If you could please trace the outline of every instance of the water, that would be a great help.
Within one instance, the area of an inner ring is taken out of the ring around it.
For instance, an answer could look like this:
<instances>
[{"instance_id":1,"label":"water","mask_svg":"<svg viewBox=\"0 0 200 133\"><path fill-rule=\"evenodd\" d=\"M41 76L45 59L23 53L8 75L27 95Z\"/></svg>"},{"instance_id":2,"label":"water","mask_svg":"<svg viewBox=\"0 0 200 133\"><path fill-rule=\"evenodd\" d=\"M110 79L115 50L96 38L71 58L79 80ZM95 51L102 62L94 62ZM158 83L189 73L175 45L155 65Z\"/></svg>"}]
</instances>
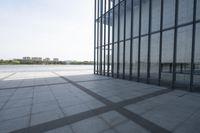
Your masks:
<instances>
[{"instance_id":1,"label":"water","mask_svg":"<svg viewBox=\"0 0 200 133\"><path fill-rule=\"evenodd\" d=\"M68 71L81 70L85 70L89 71L91 70L92 72L93 68L93 65L0 65L0 72L26 72L33 71L31 72L38 71Z\"/></svg>"}]
</instances>

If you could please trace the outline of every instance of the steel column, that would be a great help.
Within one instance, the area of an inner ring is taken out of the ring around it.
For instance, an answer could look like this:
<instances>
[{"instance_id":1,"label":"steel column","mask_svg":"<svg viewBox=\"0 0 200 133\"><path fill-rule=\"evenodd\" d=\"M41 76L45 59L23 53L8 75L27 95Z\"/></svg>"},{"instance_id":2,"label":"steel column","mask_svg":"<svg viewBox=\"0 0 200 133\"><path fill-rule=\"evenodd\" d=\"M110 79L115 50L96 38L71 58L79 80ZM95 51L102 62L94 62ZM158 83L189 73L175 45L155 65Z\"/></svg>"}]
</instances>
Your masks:
<instances>
[{"instance_id":1,"label":"steel column","mask_svg":"<svg viewBox=\"0 0 200 133\"><path fill-rule=\"evenodd\" d=\"M124 38L123 43L123 79L125 79L125 54L126 40L126 0L124 0L124 35L123 40Z\"/></svg>"},{"instance_id":2,"label":"steel column","mask_svg":"<svg viewBox=\"0 0 200 133\"><path fill-rule=\"evenodd\" d=\"M133 54L132 52L133 46L133 25L134 11L134 2L135 1L131 0L131 27L130 40L130 68L129 72L130 70L129 76L129 80L132 80L132 60L133 56L132 58Z\"/></svg>"},{"instance_id":3,"label":"steel column","mask_svg":"<svg viewBox=\"0 0 200 133\"><path fill-rule=\"evenodd\" d=\"M114 31L115 19L115 8L117 7L114 6L115 4L115 0L113 0L113 16L112 20L113 18L113 22L112 33L112 77L114 77L114 51L115 53L114 48L114 33L115 29Z\"/></svg>"},{"instance_id":4,"label":"steel column","mask_svg":"<svg viewBox=\"0 0 200 133\"><path fill-rule=\"evenodd\" d=\"M96 0L94 2L94 75L96 70L96 68L95 70L96 66Z\"/></svg>"},{"instance_id":5,"label":"steel column","mask_svg":"<svg viewBox=\"0 0 200 133\"><path fill-rule=\"evenodd\" d=\"M101 14L100 12L101 16L100 19L101 17L100 28L100 75L102 75L102 51L103 37L102 33L103 27L103 0L101 0L101 5L100 3L101 9L100 7L101 11L100 9Z\"/></svg>"},{"instance_id":6,"label":"steel column","mask_svg":"<svg viewBox=\"0 0 200 133\"><path fill-rule=\"evenodd\" d=\"M120 40L120 9L121 3L119 3L118 6L118 35L117 48L117 78L119 78L119 56L120 52L119 54Z\"/></svg>"},{"instance_id":7,"label":"steel column","mask_svg":"<svg viewBox=\"0 0 200 133\"><path fill-rule=\"evenodd\" d=\"M106 45L105 47L106 43L106 0L104 0L104 48L103 46L104 50L104 62L103 67L104 65L103 69L104 68L103 74L105 77L105 67L106 69L105 65L106 67L106 62L105 58L106 54L106 47L105 49Z\"/></svg>"},{"instance_id":8,"label":"steel column","mask_svg":"<svg viewBox=\"0 0 200 133\"><path fill-rule=\"evenodd\" d=\"M173 71L172 78L172 89L174 89L176 78L176 60L177 46L177 34L178 26L177 28L178 22L178 12L179 8L178 10L179 6L179 0L176 0L175 3L175 22L174 37L174 44L173 59L173 64L172 69L173 67L172 73Z\"/></svg>"},{"instance_id":9,"label":"steel column","mask_svg":"<svg viewBox=\"0 0 200 133\"><path fill-rule=\"evenodd\" d=\"M190 78L190 86L189 91L193 91L193 85L194 71L195 67L194 66L195 50L195 46L196 34L196 14L197 4L197 0L192 0L194 1L193 4L193 21L192 36L192 42L191 57L191 63Z\"/></svg>"},{"instance_id":10,"label":"steel column","mask_svg":"<svg viewBox=\"0 0 200 133\"><path fill-rule=\"evenodd\" d=\"M164 4L163 0L161 0L161 6L160 4L161 8L160 21L160 39L159 44L160 42L159 51L159 70L158 81L158 85L162 84L161 83L161 79L162 65L162 47L163 33L163 9L164 5L163 2Z\"/></svg>"},{"instance_id":11,"label":"steel column","mask_svg":"<svg viewBox=\"0 0 200 133\"><path fill-rule=\"evenodd\" d=\"M97 74L99 74L99 51L100 53L99 48L99 9L100 11L99 4L99 0L98 1L98 6L97 17L98 15L97 22Z\"/></svg>"},{"instance_id":12,"label":"steel column","mask_svg":"<svg viewBox=\"0 0 200 133\"><path fill-rule=\"evenodd\" d=\"M108 0L108 53L107 66L107 76L109 76L110 72L110 6L111 2L112 1Z\"/></svg>"},{"instance_id":13,"label":"steel column","mask_svg":"<svg viewBox=\"0 0 200 133\"><path fill-rule=\"evenodd\" d=\"M138 66L137 77L137 81L140 81L140 54L141 40L141 23L142 9L142 0L140 0L139 9L139 29L138 42Z\"/></svg>"},{"instance_id":14,"label":"steel column","mask_svg":"<svg viewBox=\"0 0 200 133\"><path fill-rule=\"evenodd\" d=\"M150 48L151 44L151 28L152 24L151 26L152 20L152 0L149 0L149 18L148 33L148 53L147 57L148 55L147 60L147 83L149 83L150 73L150 56L151 52L150 54L151 46Z\"/></svg>"}]
</instances>

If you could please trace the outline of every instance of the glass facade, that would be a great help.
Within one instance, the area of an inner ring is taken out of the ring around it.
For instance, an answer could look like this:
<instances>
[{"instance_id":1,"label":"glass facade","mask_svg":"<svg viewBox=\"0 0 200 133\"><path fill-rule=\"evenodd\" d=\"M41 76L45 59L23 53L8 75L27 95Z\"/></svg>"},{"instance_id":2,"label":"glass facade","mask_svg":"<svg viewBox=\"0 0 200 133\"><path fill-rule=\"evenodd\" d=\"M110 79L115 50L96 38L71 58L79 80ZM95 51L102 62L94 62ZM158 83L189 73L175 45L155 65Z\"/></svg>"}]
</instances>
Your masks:
<instances>
[{"instance_id":1,"label":"glass facade","mask_svg":"<svg viewBox=\"0 0 200 133\"><path fill-rule=\"evenodd\" d=\"M94 26L94 73L96 74L131 80L165 86L176 89L177 88L193 91L200 91L200 0L95 0L94 17L95 15Z\"/></svg>"}]
</instances>

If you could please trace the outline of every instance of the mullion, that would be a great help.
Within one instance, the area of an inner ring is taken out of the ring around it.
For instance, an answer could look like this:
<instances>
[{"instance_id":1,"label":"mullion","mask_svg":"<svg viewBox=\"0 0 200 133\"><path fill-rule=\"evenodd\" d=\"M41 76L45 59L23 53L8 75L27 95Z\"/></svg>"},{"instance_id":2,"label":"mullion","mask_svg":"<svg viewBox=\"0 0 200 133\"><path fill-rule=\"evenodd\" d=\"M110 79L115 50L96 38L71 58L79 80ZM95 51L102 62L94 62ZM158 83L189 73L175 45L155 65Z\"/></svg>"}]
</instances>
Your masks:
<instances>
[{"instance_id":1,"label":"mullion","mask_svg":"<svg viewBox=\"0 0 200 133\"><path fill-rule=\"evenodd\" d=\"M124 36L123 49L123 79L125 79L125 54L126 40L126 0L124 0Z\"/></svg>"},{"instance_id":2,"label":"mullion","mask_svg":"<svg viewBox=\"0 0 200 133\"><path fill-rule=\"evenodd\" d=\"M178 22L178 12L179 8L178 10L179 6L179 0L176 0L175 3L175 22L174 37L174 44L173 57L173 61L172 65L173 69L172 80L172 84L171 85L173 90L175 86L176 76L176 61L177 47L177 34L178 26L177 28Z\"/></svg>"},{"instance_id":3,"label":"mullion","mask_svg":"<svg viewBox=\"0 0 200 133\"><path fill-rule=\"evenodd\" d=\"M115 53L114 48L114 33L115 29L114 31L115 19L115 8L117 7L113 7L113 16L112 20L113 18L113 22L112 35L112 77L114 77L114 51ZM115 5L115 0L113 0L113 6Z\"/></svg>"},{"instance_id":4,"label":"mullion","mask_svg":"<svg viewBox=\"0 0 200 133\"><path fill-rule=\"evenodd\" d=\"M120 8L121 4L122 3L118 4L118 35L117 40L118 38L117 47L117 78L119 78L119 54L120 40Z\"/></svg>"},{"instance_id":5,"label":"mullion","mask_svg":"<svg viewBox=\"0 0 200 133\"><path fill-rule=\"evenodd\" d=\"M105 49L106 45L105 47L106 41L106 15L104 15L104 68L103 75L105 76L106 60L105 62L106 50L105 51L106 47ZM106 0L104 0L104 12L106 12Z\"/></svg>"},{"instance_id":6,"label":"mullion","mask_svg":"<svg viewBox=\"0 0 200 133\"><path fill-rule=\"evenodd\" d=\"M119 0L121 1L117 3L119 4L114 5L111 9L111 10L115 7L116 7L120 4L124 2L124 0ZM104 16L106 14L110 11L105 11L107 12L103 13ZM98 17L97 19L99 19ZM114 0L113 1L114 3Z\"/></svg>"},{"instance_id":7,"label":"mullion","mask_svg":"<svg viewBox=\"0 0 200 133\"><path fill-rule=\"evenodd\" d=\"M175 0L175 4L174 22L174 26L166 28L163 27L163 23L164 19L163 17L164 11L164 0L159 0L161 1L160 5L161 13L159 14L160 20L159 30L153 31L152 33L152 21L153 23L152 16L152 0L149 0L149 4L146 9L149 10L148 31L148 33L142 34L142 22L143 8L145 8L144 4L142 0L139 1L139 22L138 26L139 28L137 37L132 35L134 30L133 26L134 6L134 0L131 1L131 18L130 22L131 32L130 30L131 37L126 38L126 33L127 27L126 23L127 11L126 13L127 8L126 3L127 5L127 0L121 0L116 6L112 0L108 2L105 0L105 4L101 4L104 2L98 0L98 12L98 17L96 20L97 4L95 6L95 19L94 30L94 75L97 68L97 75L100 71L100 75L105 75L109 76L110 72L110 69L112 69L111 72L112 76L117 75L116 77L125 79L126 75L126 42L130 39L130 54L129 75L129 79L132 79L133 65L133 40L138 38L138 56L137 77L137 81L140 81L141 69L141 56L142 48L141 50L142 37L148 36L147 61L147 68L146 82L150 84L151 76L151 58L152 50L151 52L152 35L158 33L160 34L159 39L159 63L157 84L161 86L162 73L162 69L163 35L164 31L173 30L174 33L173 38L173 53L171 83L171 88L174 89L177 84L176 80L177 76L177 72L178 68L177 63L178 28L183 27L190 25L192 26L192 43L191 49L190 72L190 84L188 88L191 92L193 88L194 72L195 66L194 62L195 52L195 44L196 24L200 22L200 20L196 20L196 8L197 0L193 0L193 21L181 24L178 24L179 8L179 0ZM115 23L115 12L118 13L116 20L118 20L116 27L114 27ZM122 6L124 6L124 15L125 16L121 17ZM117 67L117 71L114 71L113 67ZM124 20L124 25L119 24ZM120 31L122 32L123 29L123 33L121 37ZM112 18L114 20L111 20L111 14L113 15ZM114 50L114 46L116 46L116 50ZM108 54L108 58L106 58L106 54ZM114 63L114 59L118 60ZM115 35L114 30L117 30ZM115 42L114 38L117 37ZM111 7L111 3L114 5ZM112 36L112 42L110 41ZM121 56L123 60L121 62ZM110 52L112 53L110 57ZM115 51L116 59L114 53ZM104 60L102 59L104 55ZM97 1L95 0L95 4ZM100 63L100 65L96 64ZM112 63L111 65L110 60Z\"/></svg>"},{"instance_id":8,"label":"mullion","mask_svg":"<svg viewBox=\"0 0 200 133\"><path fill-rule=\"evenodd\" d=\"M193 3L193 20L192 35L192 42L191 57L191 63L190 78L190 86L189 91L193 91L193 85L194 71L195 67L194 69L194 66L195 50L194 52L195 48L195 44L196 36L195 38L196 34L196 12L197 4L197 0L194 0Z\"/></svg>"},{"instance_id":9,"label":"mullion","mask_svg":"<svg viewBox=\"0 0 200 133\"><path fill-rule=\"evenodd\" d=\"M100 53L99 48L99 20L95 20L97 21L97 47L98 45L97 50L97 74L99 74L99 51ZM99 9L100 11L99 5L100 7L99 1L100 0L98 0L98 4L97 15L99 19L99 11L100 13Z\"/></svg>"},{"instance_id":10,"label":"mullion","mask_svg":"<svg viewBox=\"0 0 200 133\"><path fill-rule=\"evenodd\" d=\"M103 14L102 16L103 12L103 0L101 0L101 5L100 3L101 7L100 13L101 11L100 15L101 14L100 30L100 75L102 75L102 50L103 38L102 31L103 33L102 29L103 31L103 19L102 21L103 17Z\"/></svg>"},{"instance_id":11,"label":"mullion","mask_svg":"<svg viewBox=\"0 0 200 133\"><path fill-rule=\"evenodd\" d=\"M134 11L134 2L135 1L131 0L131 30L130 37L131 35L130 40L130 68L129 73L130 71L129 76L129 80L133 79L132 78L132 60L133 52L132 54L133 42L133 25Z\"/></svg>"},{"instance_id":12,"label":"mullion","mask_svg":"<svg viewBox=\"0 0 200 133\"><path fill-rule=\"evenodd\" d=\"M95 75L96 67L96 0L94 2L94 73Z\"/></svg>"},{"instance_id":13,"label":"mullion","mask_svg":"<svg viewBox=\"0 0 200 133\"><path fill-rule=\"evenodd\" d=\"M150 73L150 54L151 54L150 52L151 48L150 50L151 46L150 48L151 44L151 33L150 35L151 31L152 24L151 26L152 20L152 0L149 0L149 22L148 29L149 27L148 32L148 48L147 63L147 83L149 83Z\"/></svg>"},{"instance_id":14,"label":"mullion","mask_svg":"<svg viewBox=\"0 0 200 133\"><path fill-rule=\"evenodd\" d=\"M108 12L109 10L108 15L108 44L110 43L110 6L111 2L112 1L108 0ZM108 56L107 65L107 76L109 76L110 72L110 45L108 45Z\"/></svg>"},{"instance_id":15,"label":"mullion","mask_svg":"<svg viewBox=\"0 0 200 133\"><path fill-rule=\"evenodd\" d=\"M191 25L194 23L192 22L187 22L189 23L180 24L182 25L177 25L177 28L179 28ZM172 30L176 27L172 26L174 27L171 27L163 29L162 32L168 31L171 30ZM156 30L158 31L154 31L149 34L153 34L151 35L155 34L160 33L161 31L161 30ZM141 34L141 37L144 37L150 35L147 33L143 34ZM134 36L132 39L137 39L140 37L138 36ZM199 23L200 23L200 20L197 20L194 22ZM131 39L132 38L127 38L126 41L131 40ZM123 42L125 40L120 40L120 42ZM114 42L115 45L118 41L115 41L117 42ZM108 43L111 44L113 43ZM108 45L107 43L106 45Z\"/></svg>"},{"instance_id":16,"label":"mullion","mask_svg":"<svg viewBox=\"0 0 200 133\"><path fill-rule=\"evenodd\" d=\"M140 0L139 7L139 31L138 35L139 33L138 40L138 66L137 77L137 81L140 81L140 55L141 41L141 22L142 8L142 0Z\"/></svg>"},{"instance_id":17,"label":"mullion","mask_svg":"<svg viewBox=\"0 0 200 133\"><path fill-rule=\"evenodd\" d=\"M160 42L159 51L159 70L158 81L158 85L162 84L161 83L161 78L162 64L161 65L162 61L162 48L163 34L163 12L164 8L163 10L164 4L163 5L164 1L162 0L161 1L161 6L160 4L161 8L160 21L160 39L159 44Z\"/></svg>"}]
</instances>

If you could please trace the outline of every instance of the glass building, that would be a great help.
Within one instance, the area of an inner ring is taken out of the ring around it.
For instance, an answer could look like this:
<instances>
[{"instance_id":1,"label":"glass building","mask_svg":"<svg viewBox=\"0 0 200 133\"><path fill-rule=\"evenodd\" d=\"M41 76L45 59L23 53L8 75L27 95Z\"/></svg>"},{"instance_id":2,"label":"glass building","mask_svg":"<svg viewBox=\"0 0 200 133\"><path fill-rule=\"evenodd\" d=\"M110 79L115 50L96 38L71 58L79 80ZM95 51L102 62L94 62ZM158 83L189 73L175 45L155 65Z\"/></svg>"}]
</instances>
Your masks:
<instances>
[{"instance_id":1,"label":"glass building","mask_svg":"<svg viewBox=\"0 0 200 133\"><path fill-rule=\"evenodd\" d=\"M200 91L200 0L95 0L94 17L95 15L94 26L94 73L96 74L108 76L141 82L160 85L175 89L178 88L193 91Z\"/></svg>"}]
</instances>

